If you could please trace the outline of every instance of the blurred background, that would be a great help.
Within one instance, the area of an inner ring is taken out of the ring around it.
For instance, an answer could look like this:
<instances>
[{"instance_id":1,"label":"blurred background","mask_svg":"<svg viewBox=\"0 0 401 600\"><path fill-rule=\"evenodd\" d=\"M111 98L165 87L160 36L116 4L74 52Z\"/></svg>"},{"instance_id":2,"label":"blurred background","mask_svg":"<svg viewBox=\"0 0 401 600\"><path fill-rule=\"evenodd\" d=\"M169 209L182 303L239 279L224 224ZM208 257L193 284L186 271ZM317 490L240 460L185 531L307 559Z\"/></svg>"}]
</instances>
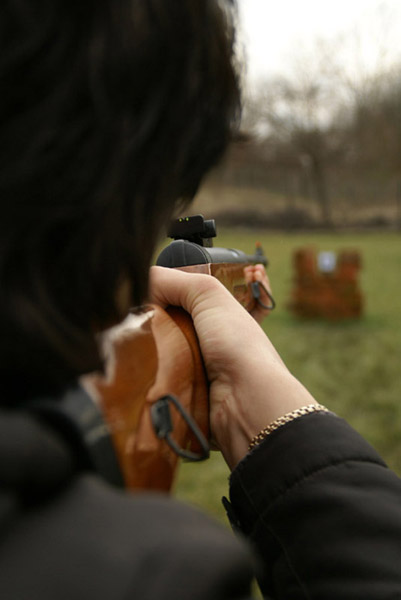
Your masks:
<instances>
[{"instance_id":1,"label":"blurred background","mask_svg":"<svg viewBox=\"0 0 401 600\"><path fill-rule=\"evenodd\" d=\"M244 97L244 112L240 134L217 169L210 174L191 209L217 221L218 235L215 245L238 248L253 254L255 242L260 241L270 262L269 270L277 306L263 327L294 374L308 387L317 400L345 418L380 451L391 467L401 474L401 58L401 3L397 0L302 0L282 0L278 4L267 0L239 0L238 55L240 59ZM357 284L364 298L361 317L331 320L296 317L288 307L295 283L294 252L301 247L337 253L344 250L357 252L361 260ZM224 521L220 497L227 492L228 469L216 452L210 461L200 465L182 465L176 487L176 496L200 506Z\"/></svg>"}]
</instances>

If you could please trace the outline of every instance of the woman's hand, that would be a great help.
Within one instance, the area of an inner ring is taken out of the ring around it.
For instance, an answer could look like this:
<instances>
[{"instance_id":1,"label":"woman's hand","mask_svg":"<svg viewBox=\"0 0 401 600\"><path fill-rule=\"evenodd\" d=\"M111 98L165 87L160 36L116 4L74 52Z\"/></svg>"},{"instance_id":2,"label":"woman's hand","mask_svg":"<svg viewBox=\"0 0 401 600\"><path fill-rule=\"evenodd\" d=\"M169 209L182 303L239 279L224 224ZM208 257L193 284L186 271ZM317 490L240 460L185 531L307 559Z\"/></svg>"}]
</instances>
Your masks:
<instances>
[{"instance_id":1,"label":"woman's hand","mask_svg":"<svg viewBox=\"0 0 401 600\"><path fill-rule=\"evenodd\" d=\"M263 428L280 416L297 408L315 402L308 391L291 375L278 354L261 328L247 312L215 278L208 275L184 273L178 270L153 266L151 270L151 301L165 307L169 305L180 306L191 314L198 337L210 385L210 420L213 442L222 452L229 466L233 468L247 454L249 442Z\"/></svg>"}]
</instances>

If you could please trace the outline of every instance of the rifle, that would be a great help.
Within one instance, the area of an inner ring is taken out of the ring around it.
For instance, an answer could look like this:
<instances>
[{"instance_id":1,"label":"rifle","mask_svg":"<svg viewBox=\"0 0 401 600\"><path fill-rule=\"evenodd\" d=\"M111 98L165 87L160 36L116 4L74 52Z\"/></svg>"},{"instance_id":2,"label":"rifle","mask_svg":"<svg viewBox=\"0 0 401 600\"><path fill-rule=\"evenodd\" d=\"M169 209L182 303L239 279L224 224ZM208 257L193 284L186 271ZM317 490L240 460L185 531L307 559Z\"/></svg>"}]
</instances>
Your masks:
<instances>
[{"instance_id":1,"label":"rifle","mask_svg":"<svg viewBox=\"0 0 401 600\"><path fill-rule=\"evenodd\" d=\"M208 383L197 338L190 316L182 308L170 307L165 310L151 305L131 312L123 322L107 331L103 337L102 345L106 363L105 373L85 376L84 384L101 408L107 421L126 488L170 491L180 457L192 461L205 460L209 455L209 422ZM156 265L211 275L218 278L242 305L251 311L256 302L269 309L274 309L274 300L265 288L270 305L264 305L261 300L260 284L256 281L247 286L244 275L244 266L260 263L267 267L267 260L258 244L254 255L247 255L240 250L213 247L211 239L217 235L214 220L205 220L202 215L177 219L172 224L168 233L174 240L159 254Z\"/></svg>"}]
</instances>

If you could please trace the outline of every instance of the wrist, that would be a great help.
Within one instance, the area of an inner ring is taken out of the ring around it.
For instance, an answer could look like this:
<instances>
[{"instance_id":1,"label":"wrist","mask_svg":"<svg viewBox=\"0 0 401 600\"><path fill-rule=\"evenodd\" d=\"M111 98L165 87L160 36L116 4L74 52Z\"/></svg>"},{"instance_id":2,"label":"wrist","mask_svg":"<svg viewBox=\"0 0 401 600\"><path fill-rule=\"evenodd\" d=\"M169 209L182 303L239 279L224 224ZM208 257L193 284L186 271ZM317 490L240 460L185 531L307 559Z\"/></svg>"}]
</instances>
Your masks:
<instances>
[{"instance_id":1,"label":"wrist","mask_svg":"<svg viewBox=\"0 0 401 600\"><path fill-rule=\"evenodd\" d=\"M241 461L250 450L249 446L262 430L268 430L269 426L276 423L294 413L294 417L306 407L320 407L304 386L281 365L270 366L268 377L262 378L259 371L258 386L252 385L247 381L247 386L235 385L219 386L219 398L213 397L213 387L211 391L211 427L213 440L222 453L231 470ZM309 408L313 412L316 408Z\"/></svg>"}]
</instances>

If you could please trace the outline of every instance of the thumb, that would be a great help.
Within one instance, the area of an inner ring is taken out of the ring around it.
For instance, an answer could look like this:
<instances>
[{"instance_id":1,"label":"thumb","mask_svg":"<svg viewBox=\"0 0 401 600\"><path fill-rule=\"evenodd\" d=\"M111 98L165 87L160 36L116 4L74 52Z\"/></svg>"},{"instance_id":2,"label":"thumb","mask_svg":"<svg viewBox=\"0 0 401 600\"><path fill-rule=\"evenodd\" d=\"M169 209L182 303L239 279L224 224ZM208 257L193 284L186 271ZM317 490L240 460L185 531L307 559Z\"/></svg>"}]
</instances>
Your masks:
<instances>
[{"instance_id":1,"label":"thumb","mask_svg":"<svg viewBox=\"0 0 401 600\"><path fill-rule=\"evenodd\" d=\"M195 319L199 312L207 309L225 306L228 301L234 310L241 307L224 286L215 278L207 274L189 273L169 268L155 266L150 269L150 301L163 307L170 305L183 307Z\"/></svg>"}]
</instances>

